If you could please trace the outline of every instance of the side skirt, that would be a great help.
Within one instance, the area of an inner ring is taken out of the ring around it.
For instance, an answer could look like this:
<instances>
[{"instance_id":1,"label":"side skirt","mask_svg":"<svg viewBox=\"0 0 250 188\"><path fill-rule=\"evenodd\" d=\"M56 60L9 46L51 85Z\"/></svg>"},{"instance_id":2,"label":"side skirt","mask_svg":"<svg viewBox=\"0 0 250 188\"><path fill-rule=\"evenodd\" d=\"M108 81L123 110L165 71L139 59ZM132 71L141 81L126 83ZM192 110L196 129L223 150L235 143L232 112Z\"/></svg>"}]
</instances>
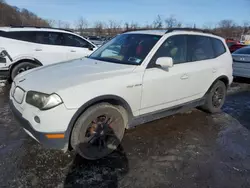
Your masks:
<instances>
[{"instance_id":1,"label":"side skirt","mask_svg":"<svg viewBox=\"0 0 250 188\"><path fill-rule=\"evenodd\" d=\"M163 118L174 114L184 112L196 107L203 105L205 102L205 97L202 98L191 102L185 103L180 105L165 109L150 113L141 115L142 116L135 117L129 122L128 127L129 128L131 128L135 126L149 122Z\"/></svg>"}]
</instances>

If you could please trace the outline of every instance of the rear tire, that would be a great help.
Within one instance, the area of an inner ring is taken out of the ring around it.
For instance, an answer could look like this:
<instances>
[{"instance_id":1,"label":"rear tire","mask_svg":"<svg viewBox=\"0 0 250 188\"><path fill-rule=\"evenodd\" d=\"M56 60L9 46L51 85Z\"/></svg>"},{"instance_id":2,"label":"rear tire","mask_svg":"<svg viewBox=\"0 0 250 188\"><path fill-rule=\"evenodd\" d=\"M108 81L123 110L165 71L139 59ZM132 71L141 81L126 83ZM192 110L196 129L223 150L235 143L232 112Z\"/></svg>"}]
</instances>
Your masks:
<instances>
[{"instance_id":1,"label":"rear tire","mask_svg":"<svg viewBox=\"0 0 250 188\"><path fill-rule=\"evenodd\" d=\"M16 76L22 72L26 71L33 68L40 66L32 62L30 62L24 61L26 62L22 62L16 65L15 64L10 74L10 77L12 81L13 81Z\"/></svg>"},{"instance_id":2,"label":"rear tire","mask_svg":"<svg viewBox=\"0 0 250 188\"><path fill-rule=\"evenodd\" d=\"M201 108L206 111L210 113L216 113L220 112L223 105L225 101L226 95L226 87L225 83L219 80L215 83L207 94L206 96L205 103Z\"/></svg>"},{"instance_id":3,"label":"rear tire","mask_svg":"<svg viewBox=\"0 0 250 188\"><path fill-rule=\"evenodd\" d=\"M122 109L122 107L114 106L108 103L101 103L90 107L78 118L75 124L71 134L71 145L74 150L80 155L84 158L91 160L95 160L99 159L108 155L118 148L123 137L127 121L127 117Z\"/></svg>"}]
</instances>

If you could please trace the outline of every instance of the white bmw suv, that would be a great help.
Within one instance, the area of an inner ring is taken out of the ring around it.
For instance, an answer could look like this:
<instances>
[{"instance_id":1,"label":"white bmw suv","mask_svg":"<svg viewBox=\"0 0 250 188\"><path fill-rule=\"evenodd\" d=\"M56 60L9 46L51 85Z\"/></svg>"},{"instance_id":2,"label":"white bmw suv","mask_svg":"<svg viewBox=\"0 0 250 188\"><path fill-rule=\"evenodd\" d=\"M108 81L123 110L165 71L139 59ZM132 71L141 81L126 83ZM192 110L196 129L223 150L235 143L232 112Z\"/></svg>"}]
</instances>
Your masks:
<instances>
[{"instance_id":1,"label":"white bmw suv","mask_svg":"<svg viewBox=\"0 0 250 188\"><path fill-rule=\"evenodd\" d=\"M0 27L0 71L9 73L9 77L13 80L16 75L22 72L35 67L55 63L81 58L89 55L96 49L96 45L84 38L70 31L61 29L46 28L32 27Z\"/></svg>"},{"instance_id":2,"label":"white bmw suv","mask_svg":"<svg viewBox=\"0 0 250 188\"><path fill-rule=\"evenodd\" d=\"M195 107L200 107L208 112L213 113L219 112L225 100L226 90L232 82L232 56L223 39L215 35L200 31L181 28L164 31L137 31L129 32L119 35L98 49L87 58L42 67L24 72L15 78L10 91L10 103L12 111L20 121L25 131L32 137L46 147L64 150L72 148L85 158L90 159L98 159L107 155L117 148L124 135L124 130L136 125Z\"/></svg>"}]
</instances>

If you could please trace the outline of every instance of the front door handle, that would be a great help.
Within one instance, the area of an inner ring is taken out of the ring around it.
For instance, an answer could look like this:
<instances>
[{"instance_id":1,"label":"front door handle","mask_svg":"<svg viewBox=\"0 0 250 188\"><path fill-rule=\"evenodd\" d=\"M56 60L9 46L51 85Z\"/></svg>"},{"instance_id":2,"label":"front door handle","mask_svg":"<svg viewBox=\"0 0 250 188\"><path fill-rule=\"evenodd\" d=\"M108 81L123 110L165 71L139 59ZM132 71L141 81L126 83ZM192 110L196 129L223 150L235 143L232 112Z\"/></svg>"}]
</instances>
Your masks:
<instances>
[{"instance_id":1,"label":"front door handle","mask_svg":"<svg viewBox=\"0 0 250 188\"><path fill-rule=\"evenodd\" d=\"M76 50L71 50L71 52L76 52Z\"/></svg>"},{"instance_id":2,"label":"front door handle","mask_svg":"<svg viewBox=\"0 0 250 188\"><path fill-rule=\"evenodd\" d=\"M188 74L185 74L181 76L181 79L184 80L189 78Z\"/></svg>"},{"instance_id":3,"label":"front door handle","mask_svg":"<svg viewBox=\"0 0 250 188\"><path fill-rule=\"evenodd\" d=\"M35 51L42 51L42 49L38 48L36 48Z\"/></svg>"}]
</instances>

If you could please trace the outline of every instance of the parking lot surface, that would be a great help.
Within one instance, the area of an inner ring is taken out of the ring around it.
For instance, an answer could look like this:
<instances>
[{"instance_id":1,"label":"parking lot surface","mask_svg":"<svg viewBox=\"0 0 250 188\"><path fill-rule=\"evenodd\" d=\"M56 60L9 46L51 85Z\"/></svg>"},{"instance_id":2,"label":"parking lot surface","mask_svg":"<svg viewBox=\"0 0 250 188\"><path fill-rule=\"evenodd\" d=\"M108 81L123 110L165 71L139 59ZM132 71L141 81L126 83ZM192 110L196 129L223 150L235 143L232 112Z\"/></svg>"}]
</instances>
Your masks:
<instances>
[{"instance_id":1,"label":"parking lot surface","mask_svg":"<svg viewBox=\"0 0 250 188\"><path fill-rule=\"evenodd\" d=\"M0 87L0 183L1 187L96 187L100 188L105 187L182 187L211 187L215 188L246 187L250 187L250 136L249 132L250 126L250 91L247 84L237 84L230 93L223 108L223 112L215 115L211 115L195 109L186 113L175 115L142 125L127 131L124 139L118 151L103 159L96 161L89 161L84 159L72 152L64 153L60 151L46 150L41 146L30 138L19 126L12 116L8 103L8 87Z\"/></svg>"}]
</instances>

